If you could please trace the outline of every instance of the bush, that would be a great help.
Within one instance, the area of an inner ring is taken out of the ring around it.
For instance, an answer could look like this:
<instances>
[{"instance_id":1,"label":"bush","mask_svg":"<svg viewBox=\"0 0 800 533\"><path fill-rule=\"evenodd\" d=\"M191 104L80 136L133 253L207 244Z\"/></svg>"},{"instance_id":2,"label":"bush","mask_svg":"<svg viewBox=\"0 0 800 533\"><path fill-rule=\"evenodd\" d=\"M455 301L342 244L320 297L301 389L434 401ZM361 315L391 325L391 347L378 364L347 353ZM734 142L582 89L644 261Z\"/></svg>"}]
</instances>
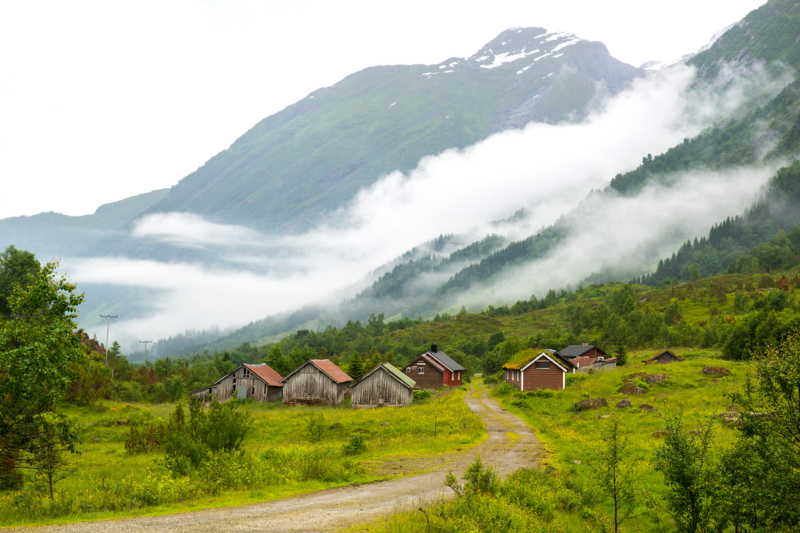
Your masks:
<instances>
[{"instance_id":1,"label":"bush","mask_svg":"<svg viewBox=\"0 0 800 533\"><path fill-rule=\"evenodd\" d=\"M125 437L124 446L127 452L132 455L151 452L162 449L165 443L167 435L167 429L161 420L150 420L142 424L132 424L128 432Z\"/></svg>"},{"instance_id":2,"label":"bush","mask_svg":"<svg viewBox=\"0 0 800 533\"><path fill-rule=\"evenodd\" d=\"M530 397L546 398L550 398L555 395L555 391L550 389L535 389L537 390L530 391L524 394Z\"/></svg>"},{"instance_id":3,"label":"bush","mask_svg":"<svg viewBox=\"0 0 800 533\"><path fill-rule=\"evenodd\" d=\"M514 394L519 392L517 388L511 384L503 383L496 387L494 394L497 396L503 397Z\"/></svg>"},{"instance_id":4,"label":"bush","mask_svg":"<svg viewBox=\"0 0 800 533\"><path fill-rule=\"evenodd\" d=\"M345 455L357 455L362 453L366 451L367 447L366 443L366 439L364 435L360 433L351 434L348 442L343 445L342 450Z\"/></svg>"},{"instance_id":5,"label":"bush","mask_svg":"<svg viewBox=\"0 0 800 533\"><path fill-rule=\"evenodd\" d=\"M325 421L323 413L315 413L308 416L306 424L306 432L309 442L316 443L323 441L325 434Z\"/></svg>"},{"instance_id":6,"label":"bush","mask_svg":"<svg viewBox=\"0 0 800 533\"><path fill-rule=\"evenodd\" d=\"M136 382L129 382L113 381L111 387L111 393L113 398L118 401L125 402L142 402L142 389L140 384Z\"/></svg>"},{"instance_id":7,"label":"bush","mask_svg":"<svg viewBox=\"0 0 800 533\"><path fill-rule=\"evenodd\" d=\"M413 393L413 398L418 401L428 399L431 395L431 394L430 390L424 389L420 389L418 390L414 390Z\"/></svg>"},{"instance_id":8,"label":"bush","mask_svg":"<svg viewBox=\"0 0 800 533\"><path fill-rule=\"evenodd\" d=\"M583 383L588 377L588 375L584 373L577 373L573 374L566 374L566 387L579 385Z\"/></svg>"}]
</instances>

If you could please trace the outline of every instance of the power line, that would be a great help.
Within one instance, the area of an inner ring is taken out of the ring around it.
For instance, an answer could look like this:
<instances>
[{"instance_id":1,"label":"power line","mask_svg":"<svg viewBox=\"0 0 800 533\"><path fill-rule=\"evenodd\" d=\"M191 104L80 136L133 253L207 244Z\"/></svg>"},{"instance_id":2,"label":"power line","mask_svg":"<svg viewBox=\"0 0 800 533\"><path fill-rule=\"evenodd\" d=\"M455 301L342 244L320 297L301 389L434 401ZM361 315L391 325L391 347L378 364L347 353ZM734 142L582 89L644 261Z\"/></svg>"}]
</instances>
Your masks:
<instances>
[{"instance_id":1,"label":"power line","mask_svg":"<svg viewBox=\"0 0 800 533\"><path fill-rule=\"evenodd\" d=\"M142 364L146 365L146 358L147 344L154 342L151 340L140 341L142 340L138 341L145 344L144 357L144 363Z\"/></svg>"},{"instance_id":2,"label":"power line","mask_svg":"<svg viewBox=\"0 0 800 533\"><path fill-rule=\"evenodd\" d=\"M118 318L118 316L116 315L99 315L102 317L107 319L107 338L105 346L105 362L107 366L108 361L109 337L110 324L110 320L113 318Z\"/></svg>"}]
</instances>

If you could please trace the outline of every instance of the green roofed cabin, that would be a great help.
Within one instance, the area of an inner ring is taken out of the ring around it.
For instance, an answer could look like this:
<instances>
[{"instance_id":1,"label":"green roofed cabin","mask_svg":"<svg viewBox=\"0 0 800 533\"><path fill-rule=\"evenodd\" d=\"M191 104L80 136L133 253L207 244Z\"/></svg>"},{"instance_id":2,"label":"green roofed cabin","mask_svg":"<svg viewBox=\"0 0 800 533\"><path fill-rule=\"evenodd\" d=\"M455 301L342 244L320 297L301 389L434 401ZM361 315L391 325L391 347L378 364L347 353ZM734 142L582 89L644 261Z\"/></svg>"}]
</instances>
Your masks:
<instances>
[{"instance_id":1,"label":"green roofed cabin","mask_svg":"<svg viewBox=\"0 0 800 533\"><path fill-rule=\"evenodd\" d=\"M396 406L409 406L413 400L413 390L416 384L414 380L407 376L401 371L389 363L382 363L374 368L351 385L351 407L356 408L366 408Z\"/></svg>"},{"instance_id":2,"label":"green roofed cabin","mask_svg":"<svg viewBox=\"0 0 800 533\"><path fill-rule=\"evenodd\" d=\"M533 348L516 354L503 367L505 374L505 382L516 387L521 391L530 391L540 389L562 390L565 386L565 377L567 373L575 373L576 369L569 359L562 356L556 350L544 350Z\"/></svg>"},{"instance_id":3,"label":"green roofed cabin","mask_svg":"<svg viewBox=\"0 0 800 533\"><path fill-rule=\"evenodd\" d=\"M642 362L646 364L662 364L676 362L680 362L684 361L684 358L677 355L668 350L666 350Z\"/></svg>"}]
</instances>

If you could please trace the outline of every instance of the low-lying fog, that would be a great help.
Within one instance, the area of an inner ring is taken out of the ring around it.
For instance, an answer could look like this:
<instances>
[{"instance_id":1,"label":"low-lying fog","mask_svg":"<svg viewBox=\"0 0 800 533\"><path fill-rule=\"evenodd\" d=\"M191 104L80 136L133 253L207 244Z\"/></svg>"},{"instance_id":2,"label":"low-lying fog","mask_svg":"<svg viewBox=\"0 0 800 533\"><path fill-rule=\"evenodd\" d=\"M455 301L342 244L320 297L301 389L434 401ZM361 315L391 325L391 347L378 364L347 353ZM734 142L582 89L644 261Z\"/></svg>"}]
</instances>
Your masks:
<instances>
[{"instance_id":1,"label":"low-lying fog","mask_svg":"<svg viewBox=\"0 0 800 533\"><path fill-rule=\"evenodd\" d=\"M362 287L366 274L419 244L442 234L466 234L475 240L500 231L515 239L528 236L581 204L588 216L577 219L574 235L548 258L515 270L490 292L479 291L469 297L473 305L524 298L572 283L618 259L635 253L642 243L658 241L657 254L671 253L682 240L706 234L709 226L727 216L739 213L755 199L761 186L775 172L773 168L742 169L725 173L693 172L680 177L670 189L648 188L636 197L601 201L598 196L586 197L591 190L605 188L614 175L635 168L648 153L655 155L693 136L742 102L742 87L734 87L721 96L690 88L695 75L691 68L681 67L654 73L608 101L582 122L554 125L534 123L521 130L505 131L464 150L452 150L424 159L409 176L396 172L385 176L328 219L328 223L298 237L269 237L246 227L215 224L189 213L152 214L138 221L131 235L180 247L205 248L224 258L229 267L110 258L65 259L62 264L74 282L159 289L148 317L127 319L123 308L107 310L120 315L116 330L127 350L138 350L133 337L156 339L184 331L216 325L233 328L265 316L329 298L346 286L350 296ZM531 213L526 227L489 225L490 221L507 218L523 206ZM634 257L644 265L654 257ZM98 338L105 337L105 327L97 329Z\"/></svg>"}]
</instances>

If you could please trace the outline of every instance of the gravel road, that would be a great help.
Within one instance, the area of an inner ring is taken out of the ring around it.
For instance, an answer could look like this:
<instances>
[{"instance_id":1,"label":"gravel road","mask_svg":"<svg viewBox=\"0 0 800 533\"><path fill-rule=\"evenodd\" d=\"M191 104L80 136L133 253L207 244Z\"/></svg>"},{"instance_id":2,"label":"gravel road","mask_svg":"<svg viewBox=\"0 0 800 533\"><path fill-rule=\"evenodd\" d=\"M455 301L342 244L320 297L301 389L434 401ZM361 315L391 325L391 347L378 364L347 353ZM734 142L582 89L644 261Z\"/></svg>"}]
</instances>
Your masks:
<instances>
[{"instance_id":1,"label":"gravel road","mask_svg":"<svg viewBox=\"0 0 800 533\"><path fill-rule=\"evenodd\" d=\"M433 501L447 495L442 482L448 470L460 473L474 460L475 454L480 454L484 462L494 465L503 476L523 466L537 465L542 452L542 446L526 424L513 414L503 409L484 391L467 393L465 400L472 411L482 418L489 434L487 440L467 452L455 455L443 466L424 474L357 486L337 488L287 499L240 507L216 509L152 517L141 517L9 530L29 533L140 532L306 532L331 531L369 521L392 512L400 506L422 501Z\"/></svg>"}]
</instances>

